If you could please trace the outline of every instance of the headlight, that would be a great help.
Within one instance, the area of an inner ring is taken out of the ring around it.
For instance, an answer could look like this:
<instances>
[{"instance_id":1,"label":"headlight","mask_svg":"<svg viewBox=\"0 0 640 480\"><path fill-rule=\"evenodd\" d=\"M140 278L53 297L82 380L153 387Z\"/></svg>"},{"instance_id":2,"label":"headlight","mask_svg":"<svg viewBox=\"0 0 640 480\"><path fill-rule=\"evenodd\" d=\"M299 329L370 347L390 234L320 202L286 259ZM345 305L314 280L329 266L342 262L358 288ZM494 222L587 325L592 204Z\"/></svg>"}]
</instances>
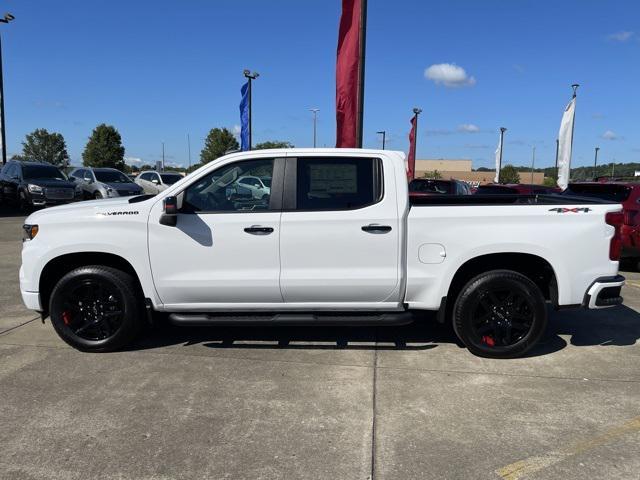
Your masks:
<instances>
[{"instance_id":1,"label":"headlight","mask_svg":"<svg viewBox=\"0 0 640 480\"><path fill-rule=\"evenodd\" d=\"M23 224L23 241L33 240L37 234L39 230L39 229L38 225Z\"/></svg>"},{"instance_id":2,"label":"headlight","mask_svg":"<svg viewBox=\"0 0 640 480\"><path fill-rule=\"evenodd\" d=\"M107 188L106 191L108 196L112 196L114 194L114 190L111 188Z\"/></svg>"},{"instance_id":3,"label":"headlight","mask_svg":"<svg viewBox=\"0 0 640 480\"><path fill-rule=\"evenodd\" d=\"M43 192L43 188L41 186L32 184L28 184L28 188L29 192L34 193L41 193Z\"/></svg>"}]
</instances>

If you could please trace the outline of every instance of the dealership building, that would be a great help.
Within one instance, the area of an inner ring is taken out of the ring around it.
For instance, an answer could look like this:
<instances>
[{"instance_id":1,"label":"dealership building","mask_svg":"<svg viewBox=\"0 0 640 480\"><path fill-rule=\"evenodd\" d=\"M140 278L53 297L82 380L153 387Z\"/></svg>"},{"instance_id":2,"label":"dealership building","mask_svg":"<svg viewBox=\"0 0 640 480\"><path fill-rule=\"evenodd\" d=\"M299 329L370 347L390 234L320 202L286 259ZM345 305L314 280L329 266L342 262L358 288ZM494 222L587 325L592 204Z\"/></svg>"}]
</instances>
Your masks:
<instances>
[{"instance_id":1,"label":"dealership building","mask_svg":"<svg viewBox=\"0 0 640 480\"><path fill-rule=\"evenodd\" d=\"M447 179L451 178L461 180L475 186L494 182L495 171L472 171L472 159L416 159L415 168L415 178L419 178L437 171L443 179ZM543 184L544 176L544 172L533 172L533 177L531 172L519 172L521 183Z\"/></svg>"}]
</instances>

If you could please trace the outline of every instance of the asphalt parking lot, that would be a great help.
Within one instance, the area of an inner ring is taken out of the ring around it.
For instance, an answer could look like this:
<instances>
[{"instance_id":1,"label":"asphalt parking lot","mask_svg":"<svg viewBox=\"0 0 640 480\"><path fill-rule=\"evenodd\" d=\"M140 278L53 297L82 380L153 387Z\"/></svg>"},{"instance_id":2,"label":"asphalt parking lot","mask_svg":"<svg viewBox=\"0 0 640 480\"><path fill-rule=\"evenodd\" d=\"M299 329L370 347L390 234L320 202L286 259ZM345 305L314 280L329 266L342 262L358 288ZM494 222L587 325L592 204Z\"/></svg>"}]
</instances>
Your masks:
<instances>
[{"instance_id":1,"label":"asphalt parking lot","mask_svg":"<svg viewBox=\"0 0 640 480\"><path fill-rule=\"evenodd\" d=\"M189 479L193 478L380 479L474 479L639 478L640 468L640 274L626 271L625 305L608 310L552 312L549 330L542 343L527 359L490 360L474 357L458 345L449 330L430 321L401 328L221 328L199 329L154 328L129 351L106 354L81 354L60 341L48 322L43 325L33 312L23 309L19 293L18 276L22 217L0 217L0 479Z\"/></svg>"}]
</instances>

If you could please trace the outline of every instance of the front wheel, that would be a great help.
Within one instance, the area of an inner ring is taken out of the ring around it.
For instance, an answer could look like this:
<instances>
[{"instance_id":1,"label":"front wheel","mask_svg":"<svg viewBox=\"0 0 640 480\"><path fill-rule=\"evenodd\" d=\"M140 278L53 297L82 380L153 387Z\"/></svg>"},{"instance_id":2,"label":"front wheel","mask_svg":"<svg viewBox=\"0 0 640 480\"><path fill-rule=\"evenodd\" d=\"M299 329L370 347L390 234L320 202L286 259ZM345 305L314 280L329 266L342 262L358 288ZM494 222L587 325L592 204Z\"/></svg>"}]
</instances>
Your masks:
<instances>
[{"instance_id":1,"label":"front wheel","mask_svg":"<svg viewBox=\"0 0 640 480\"><path fill-rule=\"evenodd\" d=\"M98 190L96 193L95 191L94 197L96 200L104 198L103 197L103 196Z\"/></svg>"},{"instance_id":2,"label":"front wheel","mask_svg":"<svg viewBox=\"0 0 640 480\"><path fill-rule=\"evenodd\" d=\"M522 356L534 346L543 335L547 325L547 313L545 300L538 286L522 274L508 270L494 270L479 275L469 281L460 292L453 309L453 324L456 334L469 350L476 355L491 358L510 358Z\"/></svg>"},{"instance_id":3,"label":"front wheel","mask_svg":"<svg viewBox=\"0 0 640 480\"><path fill-rule=\"evenodd\" d=\"M80 351L103 352L116 350L132 342L142 323L140 301L136 294L139 290L132 276L122 271L110 267L95 265L77 268L63 276L53 289L50 299L50 318L56 332L68 344Z\"/></svg>"}]
</instances>

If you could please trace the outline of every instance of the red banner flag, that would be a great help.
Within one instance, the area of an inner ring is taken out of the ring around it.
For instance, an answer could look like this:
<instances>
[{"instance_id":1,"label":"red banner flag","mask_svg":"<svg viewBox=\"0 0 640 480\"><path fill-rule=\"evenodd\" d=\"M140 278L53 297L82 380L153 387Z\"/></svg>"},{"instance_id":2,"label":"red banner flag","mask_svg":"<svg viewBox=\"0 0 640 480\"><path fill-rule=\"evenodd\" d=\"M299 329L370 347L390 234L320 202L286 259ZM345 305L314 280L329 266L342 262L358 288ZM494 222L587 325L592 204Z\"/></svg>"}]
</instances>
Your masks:
<instances>
[{"instance_id":1,"label":"red banner flag","mask_svg":"<svg viewBox=\"0 0 640 480\"><path fill-rule=\"evenodd\" d=\"M408 181L413 180L415 175L415 168L416 146L416 133L417 119L417 115L414 115L411 120L411 124L412 126L409 135L410 149L409 147L408 162L407 173Z\"/></svg>"},{"instance_id":2,"label":"red banner flag","mask_svg":"<svg viewBox=\"0 0 640 480\"><path fill-rule=\"evenodd\" d=\"M359 100L360 48L360 23L362 16L362 0L342 0L342 15L340 21L337 52L336 75L336 123L337 127L336 148L357 148L358 104Z\"/></svg>"}]
</instances>

